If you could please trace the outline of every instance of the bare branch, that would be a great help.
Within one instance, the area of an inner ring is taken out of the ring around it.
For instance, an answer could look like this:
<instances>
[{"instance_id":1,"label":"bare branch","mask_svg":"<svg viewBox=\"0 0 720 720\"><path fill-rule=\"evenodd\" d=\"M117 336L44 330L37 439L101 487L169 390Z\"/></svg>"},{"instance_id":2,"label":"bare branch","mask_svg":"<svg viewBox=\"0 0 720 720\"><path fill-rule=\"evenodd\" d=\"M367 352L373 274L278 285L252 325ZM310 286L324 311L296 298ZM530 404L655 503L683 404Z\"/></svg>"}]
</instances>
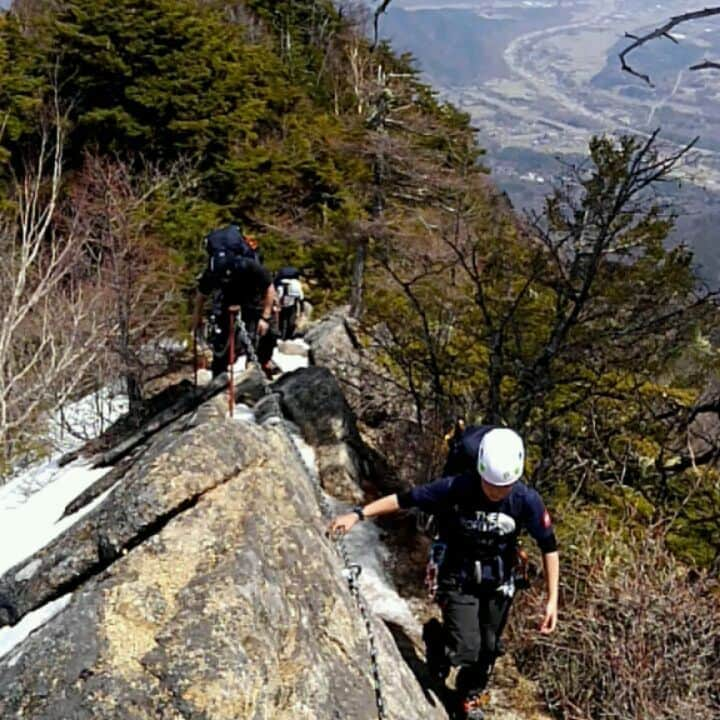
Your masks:
<instances>
[{"instance_id":1,"label":"bare branch","mask_svg":"<svg viewBox=\"0 0 720 720\"><path fill-rule=\"evenodd\" d=\"M622 66L622 70L643 80L650 86L654 86L649 75L636 71L627 61L627 56L636 49L652 40L664 37L671 40L677 44L678 40L670 34L671 30L683 23L713 16L720 15L720 7L711 7L700 10L694 11L671 17L664 25L642 36L636 36L626 32L626 38L634 41L619 54ZM697 70L713 68L720 69L720 63L708 61L691 66L690 70Z\"/></svg>"},{"instance_id":2,"label":"bare branch","mask_svg":"<svg viewBox=\"0 0 720 720\"><path fill-rule=\"evenodd\" d=\"M0 442L4 461L39 449L43 433L38 432L47 416L76 396L101 352L107 329L107 317L101 301L103 290L92 275L86 273L83 263L84 238L78 231L78 221L69 222L66 229L59 227L57 220L62 170L62 119L56 107L55 128L44 131L37 160L32 170L15 187L15 216L5 216L0 222L0 304L5 309L0 334Z\"/></svg>"},{"instance_id":3,"label":"bare branch","mask_svg":"<svg viewBox=\"0 0 720 720\"><path fill-rule=\"evenodd\" d=\"M392 1L393 0L382 0L381 4L375 9L374 14L374 36L372 48L374 50L378 43L379 27L379 21L380 15L384 14L387 10Z\"/></svg>"},{"instance_id":4,"label":"bare branch","mask_svg":"<svg viewBox=\"0 0 720 720\"><path fill-rule=\"evenodd\" d=\"M719 69L720 69L720 62L706 60L690 67L690 70Z\"/></svg>"}]
</instances>

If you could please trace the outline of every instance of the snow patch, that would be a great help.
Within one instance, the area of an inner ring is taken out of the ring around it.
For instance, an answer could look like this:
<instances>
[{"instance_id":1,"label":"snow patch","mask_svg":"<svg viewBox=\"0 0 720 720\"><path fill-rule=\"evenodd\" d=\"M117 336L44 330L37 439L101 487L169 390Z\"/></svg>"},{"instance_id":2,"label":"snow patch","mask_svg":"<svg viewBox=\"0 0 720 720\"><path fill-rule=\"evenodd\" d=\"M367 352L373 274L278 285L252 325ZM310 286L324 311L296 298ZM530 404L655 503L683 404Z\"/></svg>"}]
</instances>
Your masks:
<instances>
[{"instance_id":1,"label":"snow patch","mask_svg":"<svg viewBox=\"0 0 720 720\"><path fill-rule=\"evenodd\" d=\"M0 629L0 658L4 657L27 638L33 632L44 625L67 607L73 594L68 594L41 607L25 616L17 625ZM8 666L15 665L23 653L19 653L9 661Z\"/></svg>"},{"instance_id":2,"label":"snow patch","mask_svg":"<svg viewBox=\"0 0 720 720\"><path fill-rule=\"evenodd\" d=\"M239 421L255 424L255 414L253 409L247 405L241 403L235 405L233 419Z\"/></svg>"},{"instance_id":3,"label":"snow patch","mask_svg":"<svg viewBox=\"0 0 720 720\"><path fill-rule=\"evenodd\" d=\"M73 451L89 440L97 437L122 415L128 412L129 406L127 395L118 391L116 387L107 386L75 402L68 404L54 415L50 424L49 435L53 448L61 454Z\"/></svg>"},{"instance_id":4,"label":"snow patch","mask_svg":"<svg viewBox=\"0 0 720 720\"><path fill-rule=\"evenodd\" d=\"M272 357L273 361L280 369L284 373L292 372L300 368L307 367L309 363L308 359L310 347L304 340L300 339L281 341L275 349Z\"/></svg>"},{"instance_id":5,"label":"snow patch","mask_svg":"<svg viewBox=\"0 0 720 720\"><path fill-rule=\"evenodd\" d=\"M390 553L380 538L380 530L372 521L356 524L352 531L346 535L344 540L352 563L360 565L362 569L359 579L360 589L371 610L386 622L391 622L401 626L410 634L421 636L421 628L407 603L398 593L385 568L390 558ZM319 482L314 448L304 441L297 427L286 421L292 439L301 455L315 483ZM341 514L349 511L349 507L323 491L329 510L334 514Z\"/></svg>"},{"instance_id":6,"label":"snow patch","mask_svg":"<svg viewBox=\"0 0 720 720\"><path fill-rule=\"evenodd\" d=\"M98 436L129 409L127 395L118 392L116 387L108 386L66 406L50 419L49 437L56 451L52 457L18 472L0 488L0 575L41 549L103 501L110 491L104 493L83 509L71 516L61 518L67 505L106 474L110 468L91 468L89 460L79 459L63 467L59 467L59 460L64 454L78 449L88 440ZM18 572L16 579L21 580L30 579L35 571L30 564Z\"/></svg>"},{"instance_id":7,"label":"snow patch","mask_svg":"<svg viewBox=\"0 0 720 720\"><path fill-rule=\"evenodd\" d=\"M0 499L0 575L40 550L102 502L113 488L105 492L88 505L72 515L62 518L66 506L73 500L107 473L111 468L92 469L88 460L78 460L62 468L52 467L44 468L43 474L47 476L44 487L27 496L21 478L3 487Z\"/></svg>"},{"instance_id":8,"label":"snow patch","mask_svg":"<svg viewBox=\"0 0 720 720\"><path fill-rule=\"evenodd\" d=\"M298 451L309 474L315 486L319 484L319 474L317 468L316 454L314 448L305 441L298 426L288 420L273 419L275 423L284 422L285 426L289 432L290 438Z\"/></svg>"},{"instance_id":9,"label":"snow patch","mask_svg":"<svg viewBox=\"0 0 720 720\"><path fill-rule=\"evenodd\" d=\"M390 559L390 552L380 538L380 529L371 521L357 523L344 539L351 561L363 567L359 579L360 589L373 612L384 620L401 626L410 634L417 636L421 635L421 628L407 603L398 593L385 568ZM350 511L348 506L328 496L334 512L341 514Z\"/></svg>"},{"instance_id":10,"label":"snow patch","mask_svg":"<svg viewBox=\"0 0 720 720\"><path fill-rule=\"evenodd\" d=\"M14 578L16 582L23 582L32 578L35 574L42 564L41 560L38 558L24 566L19 572L17 572Z\"/></svg>"},{"instance_id":11,"label":"snow patch","mask_svg":"<svg viewBox=\"0 0 720 720\"><path fill-rule=\"evenodd\" d=\"M49 438L55 451L51 457L45 460L17 470L0 488L0 513L20 507L33 495L60 478L63 474L63 469L59 468L58 461L64 454L77 450L87 441L98 436L120 417L128 411L128 400L126 395L118 392L116 388L108 386L64 407L51 418L49 430Z\"/></svg>"}]
</instances>

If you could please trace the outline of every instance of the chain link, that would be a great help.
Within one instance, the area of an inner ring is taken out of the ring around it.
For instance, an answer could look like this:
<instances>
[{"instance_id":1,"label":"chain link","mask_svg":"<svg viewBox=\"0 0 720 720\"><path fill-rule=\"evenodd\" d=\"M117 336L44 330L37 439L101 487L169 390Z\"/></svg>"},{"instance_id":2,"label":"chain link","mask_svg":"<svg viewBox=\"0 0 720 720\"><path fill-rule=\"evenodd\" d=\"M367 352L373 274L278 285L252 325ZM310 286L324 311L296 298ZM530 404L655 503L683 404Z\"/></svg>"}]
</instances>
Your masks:
<instances>
[{"instance_id":1,"label":"chain link","mask_svg":"<svg viewBox=\"0 0 720 720\"><path fill-rule=\"evenodd\" d=\"M335 546L344 566L343 573L365 626L368 641L370 661L378 720L385 720L386 716L378 658L377 645L367 604L362 594L358 580L362 569L360 565L352 562L344 538L340 536L336 539ZM312 486L323 517L328 521L332 518L333 512L329 502L323 491L316 473L310 468L295 441L284 418L278 401L276 399L279 424L295 457L299 462ZM239 313L237 319L237 329L242 343L245 347L249 361L263 372L255 351L254 344ZM263 390L265 397L274 396L267 380L263 373L262 380Z\"/></svg>"}]
</instances>

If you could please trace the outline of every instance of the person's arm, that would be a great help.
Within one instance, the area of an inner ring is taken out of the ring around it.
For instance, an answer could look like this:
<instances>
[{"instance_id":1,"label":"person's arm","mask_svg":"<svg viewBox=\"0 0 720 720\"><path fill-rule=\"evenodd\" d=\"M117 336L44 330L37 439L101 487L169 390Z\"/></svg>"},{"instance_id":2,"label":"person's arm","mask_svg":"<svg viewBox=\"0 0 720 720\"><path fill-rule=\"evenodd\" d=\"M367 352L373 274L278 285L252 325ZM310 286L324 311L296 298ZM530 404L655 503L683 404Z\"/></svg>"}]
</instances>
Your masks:
<instances>
[{"instance_id":1,"label":"person's arm","mask_svg":"<svg viewBox=\"0 0 720 720\"><path fill-rule=\"evenodd\" d=\"M274 305L276 297L276 293L274 285L270 283L267 288L262 300L262 308L260 321L258 323L258 334L263 337L269 330L273 314Z\"/></svg>"},{"instance_id":2,"label":"person's arm","mask_svg":"<svg viewBox=\"0 0 720 720\"><path fill-rule=\"evenodd\" d=\"M376 500L361 508L363 518L365 519L394 513L400 510L397 494L392 494ZM350 531L355 524L361 520L360 515L355 511L335 517L328 526L328 535L344 534Z\"/></svg>"},{"instance_id":3,"label":"person's arm","mask_svg":"<svg viewBox=\"0 0 720 720\"><path fill-rule=\"evenodd\" d=\"M538 493L534 490L529 490L526 496L526 518L527 528L537 543L543 558L543 566L547 595L544 616L539 629L542 634L548 634L554 631L557 623L558 609L559 559L557 541L554 531L551 517Z\"/></svg>"},{"instance_id":4,"label":"person's arm","mask_svg":"<svg viewBox=\"0 0 720 720\"><path fill-rule=\"evenodd\" d=\"M543 554L543 567L546 585L547 597L545 614L539 630L543 634L551 634L555 629L557 624L558 608L559 566L559 555L557 551Z\"/></svg>"}]
</instances>

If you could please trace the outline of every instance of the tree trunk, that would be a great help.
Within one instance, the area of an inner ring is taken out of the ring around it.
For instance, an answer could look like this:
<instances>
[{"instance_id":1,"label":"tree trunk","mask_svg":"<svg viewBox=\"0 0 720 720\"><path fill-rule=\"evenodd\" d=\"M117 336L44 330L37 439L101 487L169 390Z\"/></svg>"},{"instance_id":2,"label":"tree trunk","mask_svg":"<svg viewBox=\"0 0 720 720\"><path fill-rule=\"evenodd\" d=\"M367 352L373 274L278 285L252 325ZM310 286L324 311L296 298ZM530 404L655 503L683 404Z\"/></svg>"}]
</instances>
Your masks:
<instances>
[{"instance_id":1,"label":"tree trunk","mask_svg":"<svg viewBox=\"0 0 720 720\"><path fill-rule=\"evenodd\" d=\"M366 262L368 242L368 238L362 238L358 243L353 266L351 292L351 306L350 315L354 318L361 318L363 307L364 274Z\"/></svg>"}]
</instances>

